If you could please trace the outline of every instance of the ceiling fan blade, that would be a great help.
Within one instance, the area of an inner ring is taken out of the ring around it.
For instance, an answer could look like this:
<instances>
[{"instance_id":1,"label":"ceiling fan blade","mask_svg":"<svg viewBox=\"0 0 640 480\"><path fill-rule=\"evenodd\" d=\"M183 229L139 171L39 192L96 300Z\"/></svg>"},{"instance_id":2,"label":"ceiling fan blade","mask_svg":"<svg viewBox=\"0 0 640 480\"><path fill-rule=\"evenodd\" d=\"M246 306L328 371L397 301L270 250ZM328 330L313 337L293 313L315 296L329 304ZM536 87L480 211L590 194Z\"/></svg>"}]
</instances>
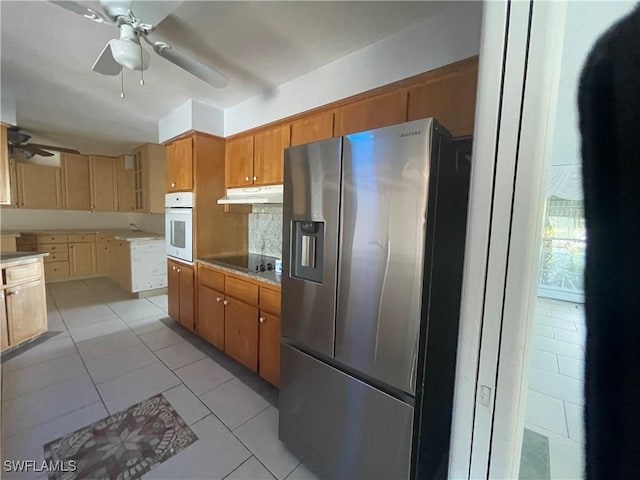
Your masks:
<instances>
[{"instance_id":1,"label":"ceiling fan blade","mask_svg":"<svg viewBox=\"0 0 640 480\"><path fill-rule=\"evenodd\" d=\"M59 0L48 0L52 3L66 9L98 23L103 23L112 24L111 20L101 13L95 10L73 1Z\"/></svg>"},{"instance_id":2,"label":"ceiling fan blade","mask_svg":"<svg viewBox=\"0 0 640 480\"><path fill-rule=\"evenodd\" d=\"M27 144L23 147L28 147L32 149L34 148L39 149L43 149L56 151L60 152L65 153L79 154L80 152L78 150L62 147L32 143Z\"/></svg>"},{"instance_id":3,"label":"ceiling fan blade","mask_svg":"<svg viewBox=\"0 0 640 480\"><path fill-rule=\"evenodd\" d=\"M25 155L25 157L30 158L34 155L38 155L48 157L53 156L54 154L50 152L43 150L34 145L25 145L21 147L20 148ZM27 153L31 153L30 157Z\"/></svg>"},{"instance_id":4,"label":"ceiling fan blade","mask_svg":"<svg viewBox=\"0 0 640 480\"><path fill-rule=\"evenodd\" d=\"M129 8L132 14L143 23L151 25L155 27L162 22L165 18L173 13L178 7L184 3L183 1L174 1L142 0L133 0Z\"/></svg>"},{"instance_id":5,"label":"ceiling fan blade","mask_svg":"<svg viewBox=\"0 0 640 480\"><path fill-rule=\"evenodd\" d=\"M18 131L18 127L14 128L7 128L7 136L9 143L18 145L19 144L24 143L32 137L29 135Z\"/></svg>"},{"instance_id":6,"label":"ceiling fan blade","mask_svg":"<svg viewBox=\"0 0 640 480\"><path fill-rule=\"evenodd\" d=\"M99 56L92 66L92 70L98 73L105 75L109 75L113 76L117 75L122 71L122 67L114 58L111 49L111 40L103 49Z\"/></svg>"},{"instance_id":7,"label":"ceiling fan blade","mask_svg":"<svg viewBox=\"0 0 640 480\"><path fill-rule=\"evenodd\" d=\"M156 53L171 62L212 86L216 88L223 88L227 86L228 78L221 73L193 58L179 51L174 49L169 45L163 42L151 42L145 35L144 38L153 48Z\"/></svg>"}]
</instances>

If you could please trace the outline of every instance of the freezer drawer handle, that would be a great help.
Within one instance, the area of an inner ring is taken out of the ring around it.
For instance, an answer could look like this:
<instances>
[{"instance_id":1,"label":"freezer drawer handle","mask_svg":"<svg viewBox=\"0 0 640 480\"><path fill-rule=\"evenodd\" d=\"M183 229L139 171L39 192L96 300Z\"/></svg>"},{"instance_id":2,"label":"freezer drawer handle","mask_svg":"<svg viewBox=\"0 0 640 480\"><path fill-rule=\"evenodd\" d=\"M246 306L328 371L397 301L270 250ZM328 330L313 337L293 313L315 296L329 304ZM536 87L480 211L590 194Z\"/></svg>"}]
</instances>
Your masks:
<instances>
[{"instance_id":1,"label":"freezer drawer handle","mask_svg":"<svg viewBox=\"0 0 640 480\"><path fill-rule=\"evenodd\" d=\"M301 254L301 266L309 268L315 268L315 250L316 238L312 236L308 235L302 235Z\"/></svg>"}]
</instances>

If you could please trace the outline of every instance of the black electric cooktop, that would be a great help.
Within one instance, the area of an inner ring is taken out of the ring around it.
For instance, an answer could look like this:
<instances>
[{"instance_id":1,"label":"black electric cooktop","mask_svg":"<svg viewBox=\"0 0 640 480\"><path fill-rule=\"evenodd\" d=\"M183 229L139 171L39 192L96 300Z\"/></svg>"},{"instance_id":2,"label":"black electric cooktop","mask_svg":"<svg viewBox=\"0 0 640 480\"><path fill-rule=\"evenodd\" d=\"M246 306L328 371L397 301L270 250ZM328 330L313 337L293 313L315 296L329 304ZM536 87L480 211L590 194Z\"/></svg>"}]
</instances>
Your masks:
<instances>
[{"instance_id":1,"label":"black electric cooktop","mask_svg":"<svg viewBox=\"0 0 640 480\"><path fill-rule=\"evenodd\" d=\"M246 255L219 257L215 257L211 259L217 263L239 269L245 270L248 272L262 272L275 270L275 262L278 258L256 254L248 254Z\"/></svg>"}]
</instances>

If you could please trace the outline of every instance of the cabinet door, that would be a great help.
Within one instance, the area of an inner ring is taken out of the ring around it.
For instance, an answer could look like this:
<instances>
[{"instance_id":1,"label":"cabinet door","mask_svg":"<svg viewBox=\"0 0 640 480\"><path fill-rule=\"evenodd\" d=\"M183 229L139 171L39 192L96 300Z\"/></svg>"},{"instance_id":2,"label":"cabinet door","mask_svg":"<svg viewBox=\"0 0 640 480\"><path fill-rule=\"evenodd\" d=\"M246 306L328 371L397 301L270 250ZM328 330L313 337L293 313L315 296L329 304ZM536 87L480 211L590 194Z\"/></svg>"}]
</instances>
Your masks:
<instances>
[{"instance_id":1,"label":"cabinet door","mask_svg":"<svg viewBox=\"0 0 640 480\"><path fill-rule=\"evenodd\" d=\"M165 198L166 168L166 149L163 145L150 144L146 144L141 151L142 155L142 172L145 206L145 212L165 214Z\"/></svg>"},{"instance_id":2,"label":"cabinet door","mask_svg":"<svg viewBox=\"0 0 640 480\"><path fill-rule=\"evenodd\" d=\"M0 290L0 352L5 350L9 345L9 338L6 309L5 294L5 290Z\"/></svg>"},{"instance_id":3,"label":"cabinet door","mask_svg":"<svg viewBox=\"0 0 640 480\"><path fill-rule=\"evenodd\" d=\"M7 314L9 334L9 341L10 345L14 345L34 336L46 329L46 306L45 291L43 282L41 280L20 286L6 289Z\"/></svg>"},{"instance_id":4,"label":"cabinet door","mask_svg":"<svg viewBox=\"0 0 640 480\"><path fill-rule=\"evenodd\" d=\"M56 209L61 208L62 201L61 190L61 169L57 167L53 167L22 163L17 163L18 203L21 208L40 209Z\"/></svg>"},{"instance_id":5,"label":"cabinet door","mask_svg":"<svg viewBox=\"0 0 640 480\"><path fill-rule=\"evenodd\" d=\"M379 95L343 106L338 110L336 120L335 136L340 136L405 122L407 117L407 90L401 90Z\"/></svg>"},{"instance_id":6,"label":"cabinet door","mask_svg":"<svg viewBox=\"0 0 640 480\"><path fill-rule=\"evenodd\" d=\"M94 156L90 156L91 197L91 209L97 211L102 211L117 212L117 184L116 161L115 157Z\"/></svg>"},{"instance_id":7,"label":"cabinet door","mask_svg":"<svg viewBox=\"0 0 640 480\"><path fill-rule=\"evenodd\" d=\"M180 323L186 328L192 331L195 330L195 290L194 271L192 267L184 265L180 265L178 271L180 276L179 283L179 294L180 298L179 303L179 313Z\"/></svg>"},{"instance_id":8,"label":"cabinet door","mask_svg":"<svg viewBox=\"0 0 640 480\"><path fill-rule=\"evenodd\" d=\"M259 375L277 387L279 384L280 362L280 337L281 333L280 328L280 318L262 311L261 310L259 321Z\"/></svg>"},{"instance_id":9,"label":"cabinet door","mask_svg":"<svg viewBox=\"0 0 640 480\"><path fill-rule=\"evenodd\" d=\"M187 137L173 142L167 150L166 179L168 192L185 191L189 191L193 189L193 141L191 137Z\"/></svg>"},{"instance_id":10,"label":"cabinet door","mask_svg":"<svg viewBox=\"0 0 640 480\"><path fill-rule=\"evenodd\" d=\"M253 135L234 138L227 141L225 147L225 160L226 182L226 187L229 188L241 187L253 184L254 139Z\"/></svg>"},{"instance_id":11,"label":"cabinet door","mask_svg":"<svg viewBox=\"0 0 640 480\"><path fill-rule=\"evenodd\" d=\"M224 350L224 294L199 283L198 290L198 310L197 319L199 336L221 350Z\"/></svg>"},{"instance_id":12,"label":"cabinet door","mask_svg":"<svg viewBox=\"0 0 640 480\"><path fill-rule=\"evenodd\" d=\"M258 361L258 309L229 297L225 297L226 304L225 309L225 352L241 363L257 373Z\"/></svg>"},{"instance_id":13,"label":"cabinet door","mask_svg":"<svg viewBox=\"0 0 640 480\"><path fill-rule=\"evenodd\" d=\"M290 146L290 125L284 125L259 133L255 135L254 170L254 175L253 179L255 185L264 185L279 184L283 183L284 149Z\"/></svg>"},{"instance_id":14,"label":"cabinet door","mask_svg":"<svg viewBox=\"0 0 640 480\"><path fill-rule=\"evenodd\" d=\"M90 186L89 159L86 155L66 154L62 154L62 170L63 192L63 208L70 210L89 210L91 207Z\"/></svg>"},{"instance_id":15,"label":"cabinet door","mask_svg":"<svg viewBox=\"0 0 640 480\"><path fill-rule=\"evenodd\" d=\"M174 320L178 322L180 321L180 273L178 270L179 264L168 259L168 315Z\"/></svg>"},{"instance_id":16,"label":"cabinet door","mask_svg":"<svg viewBox=\"0 0 640 480\"><path fill-rule=\"evenodd\" d=\"M409 89L408 110L408 120L414 120L422 118L434 117L446 127L454 137L469 136L473 134L476 99L477 75L477 62L458 71L440 78L435 78L423 85L419 85Z\"/></svg>"},{"instance_id":17,"label":"cabinet door","mask_svg":"<svg viewBox=\"0 0 640 480\"><path fill-rule=\"evenodd\" d=\"M135 179L134 158L131 156L122 156L117 159L117 179L118 201L118 211L124 212L135 211L136 207L134 183Z\"/></svg>"},{"instance_id":18,"label":"cabinet door","mask_svg":"<svg viewBox=\"0 0 640 480\"><path fill-rule=\"evenodd\" d=\"M97 272L96 259L96 242L85 242L83 243L69 243L69 258L70 276L82 276L93 275Z\"/></svg>"},{"instance_id":19,"label":"cabinet door","mask_svg":"<svg viewBox=\"0 0 640 480\"><path fill-rule=\"evenodd\" d=\"M11 205L11 190L9 166L8 144L7 133L7 127L0 124L0 204L7 205Z\"/></svg>"},{"instance_id":20,"label":"cabinet door","mask_svg":"<svg viewBox=\"0 0 640 480\"><path fill-rule=\"evenodd\" d=\"M331 138L333 137L334 125L334 112L330 111L304 118L300 120L296 121L291 124L291 146L295 146Z\"/></svg>"},{"instance_id":21,"label":"cabinet door","mask_svg":"<svg viewBox=\"0 0 640 480\"><path fill-rule=\"evenodd\" d=\"M109 245L106 240L99 240L96 245L96 269L98 274L109 275L108 267L109 263Z\"/></svg>"}]
</instances>

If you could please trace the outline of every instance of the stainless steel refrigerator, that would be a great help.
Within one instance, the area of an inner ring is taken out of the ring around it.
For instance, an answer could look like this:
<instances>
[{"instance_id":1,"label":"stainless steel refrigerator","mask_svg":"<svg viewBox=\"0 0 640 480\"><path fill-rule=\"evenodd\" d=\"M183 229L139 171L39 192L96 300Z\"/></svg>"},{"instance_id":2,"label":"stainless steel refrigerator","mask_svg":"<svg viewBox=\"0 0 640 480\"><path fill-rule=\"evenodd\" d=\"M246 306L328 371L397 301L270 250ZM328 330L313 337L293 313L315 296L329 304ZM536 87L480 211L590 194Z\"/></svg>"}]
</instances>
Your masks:
<instances>
[{"instance_id":1,"label":"stainless steel refrigerator","mask_svg":"<svg viewBox=\"0 0 640 480\"><path fill-rule=\"evenodd\" d=\"M432 118L289 148L285 153L283 223L282 332L279 437L292 452L324 479L382 478L435 478L446 475L452 406L469 180L469 157L459 153L448 131Z\"/></svg>"}]
</instances>

